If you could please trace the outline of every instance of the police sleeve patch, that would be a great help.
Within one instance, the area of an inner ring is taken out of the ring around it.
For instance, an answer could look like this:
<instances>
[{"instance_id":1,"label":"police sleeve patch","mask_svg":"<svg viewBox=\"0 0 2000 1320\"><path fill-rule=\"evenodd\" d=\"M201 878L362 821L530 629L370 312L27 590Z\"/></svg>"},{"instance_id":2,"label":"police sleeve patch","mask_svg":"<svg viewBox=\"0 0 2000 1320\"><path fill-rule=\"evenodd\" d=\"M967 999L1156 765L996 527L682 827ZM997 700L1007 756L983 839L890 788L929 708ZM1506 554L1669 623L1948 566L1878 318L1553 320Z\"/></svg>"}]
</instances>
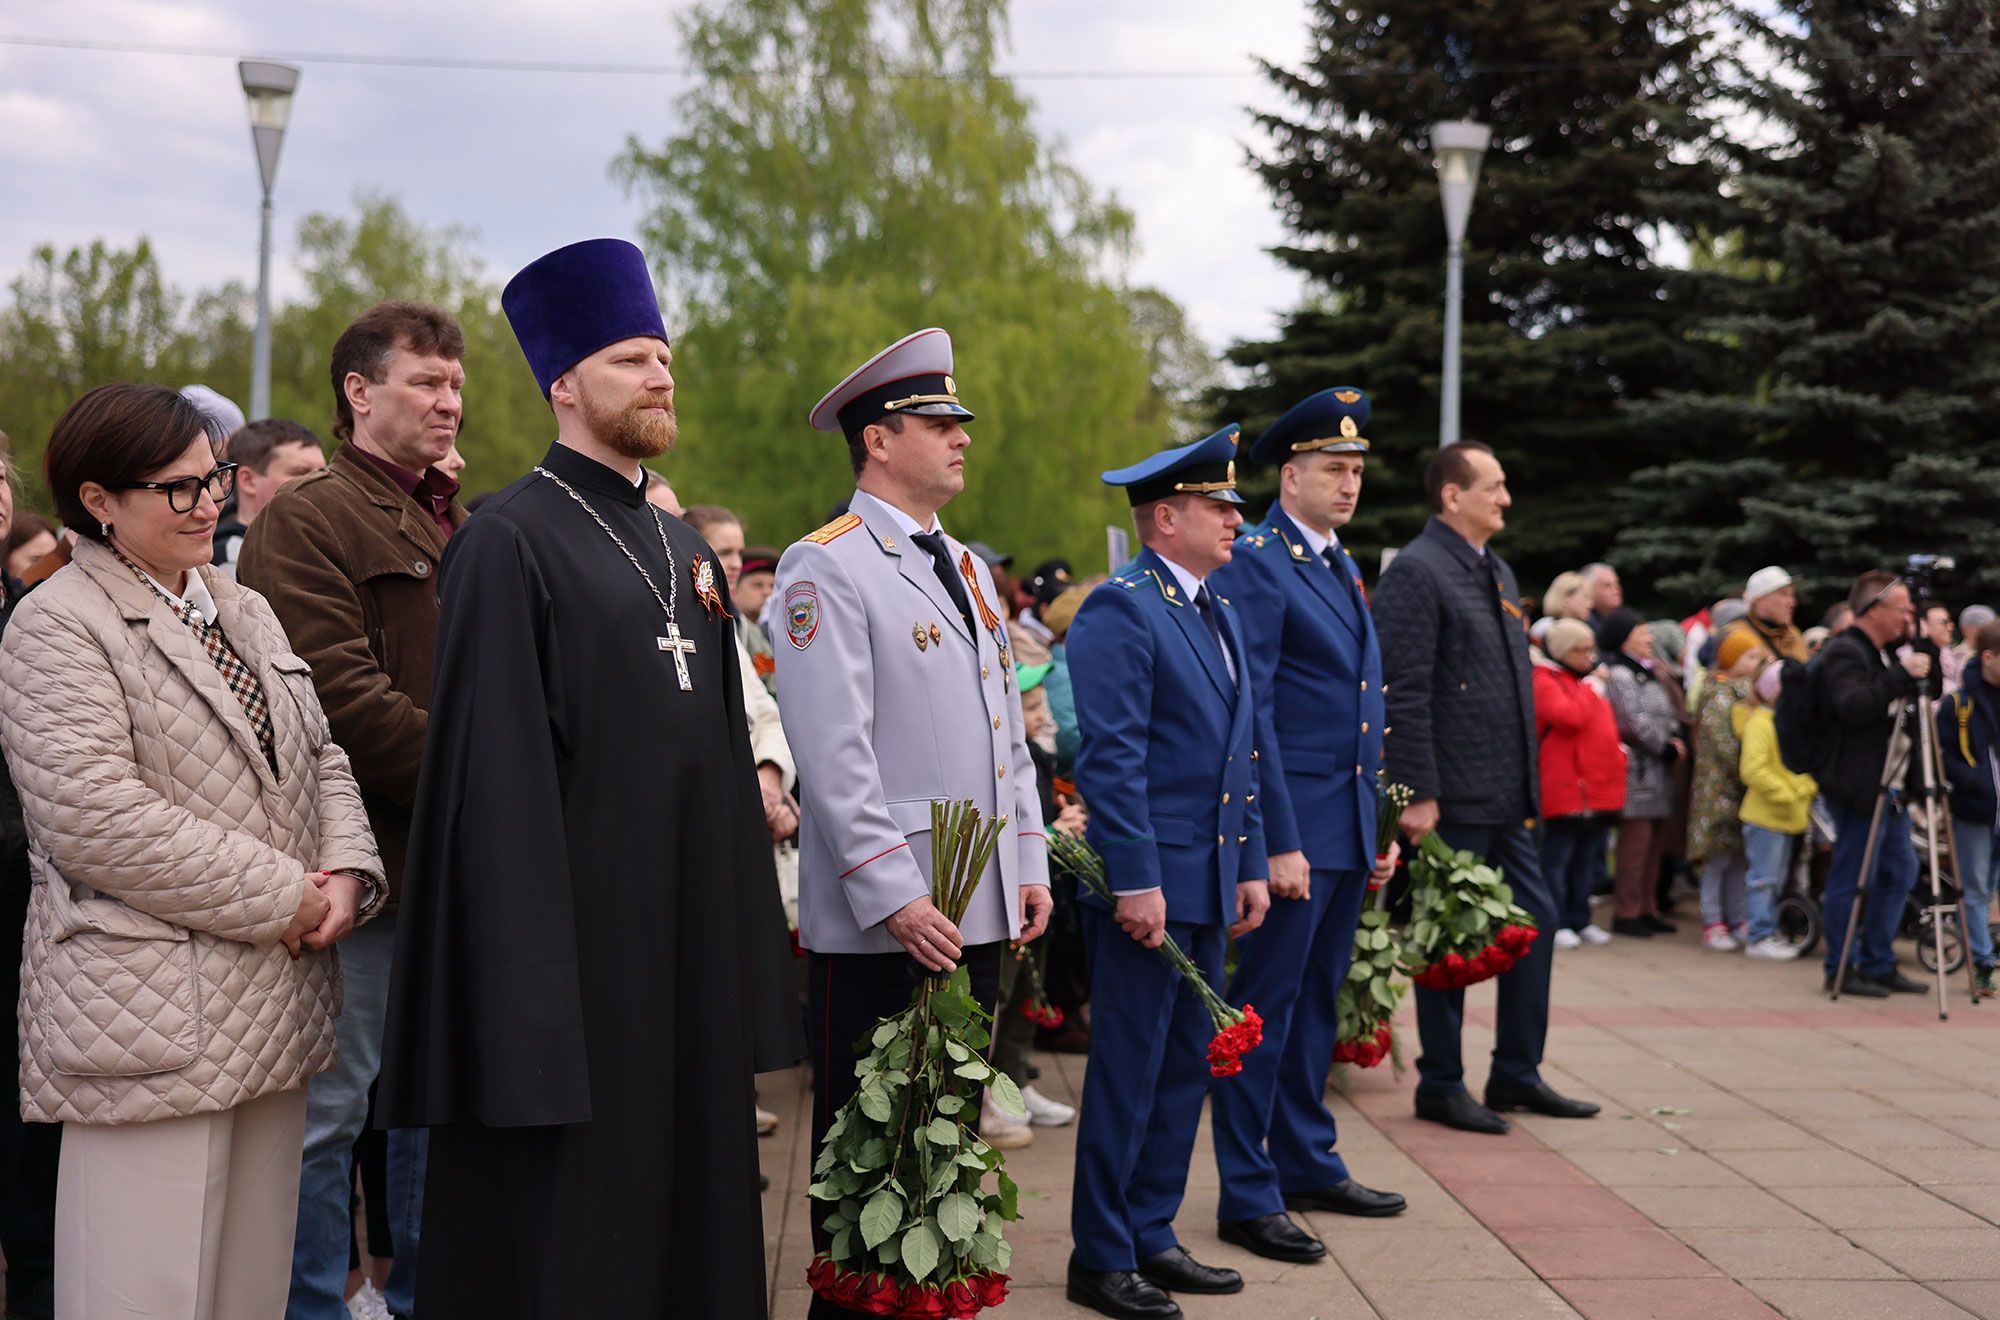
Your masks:
<instances>
[{"instance_id":1,"label":"police sleeve patch","mask_svg":"<svg viewBox=\"0 0 2000 1320\"><path fill-rule=\"evenodd\" d=\"M795 649L804 650L810 645L816 635L820 620L819 601L815 584L810 581L800 581L787 590L784 603L787 634Z\"/></svg>"}]
</instances>

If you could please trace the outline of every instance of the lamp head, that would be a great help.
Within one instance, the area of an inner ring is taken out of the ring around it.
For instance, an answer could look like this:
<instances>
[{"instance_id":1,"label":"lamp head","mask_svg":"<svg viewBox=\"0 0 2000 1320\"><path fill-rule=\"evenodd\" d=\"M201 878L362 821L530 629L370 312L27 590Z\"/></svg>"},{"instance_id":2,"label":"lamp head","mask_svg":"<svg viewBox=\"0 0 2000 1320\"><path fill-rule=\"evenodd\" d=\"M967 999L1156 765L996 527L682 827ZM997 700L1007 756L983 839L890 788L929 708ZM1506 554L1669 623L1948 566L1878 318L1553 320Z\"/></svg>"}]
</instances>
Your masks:
<instances>
[{"instance_id":1,"label":"lamp head","mask_svg":"<svg viewBox=\"0 0 2000 1320\"><path fill-rule=\"evenodd\" d=\"M1491 128L1469 121L1448 121L1437 124L1432 131L1434 163L1439 175L1448 239L1454 245L1463 242L1483 156L1491 140Z\"/></svg>"},{"instance_id":2,"label":"lamp head","mask_svg":"<svg viewBox=\"0 0 2000 1320\"><path fill-rule=\"evenodd\" d=\"M288 124L291 105L301 72L296 66L260 61L241 61L239 65L240 80L245 93L263 189L268 194L273 187L283 135Z\"/></svg>"}]
</instances>

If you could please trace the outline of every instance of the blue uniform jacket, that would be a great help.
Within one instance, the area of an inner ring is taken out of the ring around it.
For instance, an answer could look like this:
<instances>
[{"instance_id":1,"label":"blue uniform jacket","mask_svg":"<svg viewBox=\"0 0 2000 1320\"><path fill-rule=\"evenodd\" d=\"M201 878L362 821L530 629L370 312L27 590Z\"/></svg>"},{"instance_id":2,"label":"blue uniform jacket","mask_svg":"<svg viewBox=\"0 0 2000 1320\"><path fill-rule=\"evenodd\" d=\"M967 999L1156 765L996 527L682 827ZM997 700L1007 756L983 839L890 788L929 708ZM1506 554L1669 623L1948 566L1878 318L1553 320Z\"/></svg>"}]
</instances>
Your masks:
<instances>
[{"instance_id":1,"label":"blue uniform jacket","mask_svg":"<svg viewBox=\"0 0 2000 1320\"><path fill-rule=\"evenodd\" d=\"M1102 856L1113 891L1161 888L1170 921L1219 926L1235 919L1235 885L1268 876L1258 789L1255 704L1248 689L1247 644L1235 612L1220 592L1216 614L1235 658L1239 678L1233 685L1193 602L1185 599L1165 561L1148 548L1085 600L1066 639L1081 739L1074 776L1089 811L1088 839Z\"/></svg>"},{"instance_id":2,"label":"blue uniform jacket","mask_svg":"<svg viewBox=\"0 0 2000 1320\"><path fill-rule=\"evenodd\" d=\"M1232 561L1212 575L1211 586L1231 598L1246 641L1249 680L1257 707L1261 808L1267 843L1272 854L1303 850L1311 867L1338 870L1369 870L1375 853L1378 810L1377 773L1382 753L1385 715L1380 653L1373 625L1359 585L1359 571L1343 546L1338 552L1340 572L1312 553L1292 520L1275 504L1266 523L1239 536Z\"/></svg>"}]
</instances>

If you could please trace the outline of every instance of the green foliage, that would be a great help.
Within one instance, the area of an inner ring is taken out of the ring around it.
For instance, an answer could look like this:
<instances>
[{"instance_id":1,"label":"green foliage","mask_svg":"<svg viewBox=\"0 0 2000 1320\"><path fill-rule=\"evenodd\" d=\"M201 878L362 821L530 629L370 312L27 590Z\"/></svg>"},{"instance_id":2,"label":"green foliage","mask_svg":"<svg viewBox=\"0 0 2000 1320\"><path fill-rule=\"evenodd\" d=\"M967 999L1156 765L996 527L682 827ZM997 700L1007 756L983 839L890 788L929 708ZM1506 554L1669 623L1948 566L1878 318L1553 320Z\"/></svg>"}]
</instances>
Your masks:
<instances>
[{"instance_id":1,"label":"green foliage","mask_svg":"<svg viewBox=\"0 0 2000 1320\"><path fill-rule=\"evenodd\" d=\"M1983 0L1936 0L1888 6L1851 0L1788 0L1740 18L1758 47L1780 58L1741 71L1729 93L1764 122L1733 149L1746 216L1726 241L1734 297L1699 333L1732 351L1741 370L1711 388L1667 395L1644 411L1686 439L1680 461L1641 471L1621 494L1627 528L1617 543L1619 565L1685 597L1712 599L1767 562L1803 570L1805 597L1827 604L1860 572L1929 549L1956 555L1966 594L2000 592L2000 524L1993 519L2000 454L2000 121L1991 112L2000 88L2000 57L1979 53L1996 45L1994 8Z\"/></svg>"},{"instance_id":2,"label":"green foliage","mask_svg":"<svg viewBox=\"0 0 2000 1320\"><path fill-rule=\"evenodd\" d=\"M1251 374L1247 386L1218 395L1216 416L1257 431L1306 394L1342 382L1369 390L1375 406L1367 492L1344 538L1360 553L1403 544L1424 522L1420 477L1437 441L1445 245L1429 128L1443 119L1475 119L1493 128L1466 240L1462 434L1493 443L1508 471L1516 508L1499 547L1529 581L1541 581L1604 550L1619 524L1605 493L1634 466L1667 458L1683 439L1622 410L1623 403L1708 377L1713 350L1680 334L1716 276L1664 267L1651 255L1656 232L1713 227L1724 205L1700 107L1707 74L1703 41L1711 0L1632 0L1579 4L1542 0L1479 5L1446 0L1318 0L1309 7L1309 54L1297 68L1266 68L1287 110L1258 117L1271 146L1256 163L1293 236L1275 255L1308 278L1310 293L1271 341L1237 344L1227 356ZM1397 68L1395 77L1349 77L1355 65ZM1253 489L1275 492L1275 474L1255 472Z\"/></svg>"},{"instance_id":3,"label":"green foliage","mask_svg":"<svg viewBox=\"0 0 2000 1320\"><path fill-rule=\"evenodd\" d=\"M671 470L684 499L726 503L741 514L753 539L780 542L817 524L854 484L841 438L809 431L803 419L818 397L877 349L927 324L952 331L961 393L975 413L965 492L946 515L956 535L1089 562L1102 553L1104 524L1125 524L1128 512L1095 475L1188 436L1172 429L1168 393L1196 375L1157 296L1128 295L1117 286L1133 223L1033 131L1029 104L1005 78L990 76L1004 36L1005 0L741 0L696 6L680 19L681 39L700 75L676 106L677 133L652 147L633 139L614 170L648 206L641 228L674 322L683 443ZM784 76L742 76L748 68L786 70Z\"/></svg>"},{"instance_id":4,"label":"green foliage","mask_svg":"<svg viewBox=\"0 0 2000 1320\"><path fill-rule=\"evenodd\" d=\"M0 311L0 429L10 436L12 459L31 505L49 509L41 478L41 460L51 427L73 400L96 385L119 380L158 383L177 388L195 381L209 381L214 370L240 370L247 384L250 332L249 295L233 284L190 300L167 283L150 244L142 238L131 250L113 249L100 240L62 252L47 244L35 250L25 271L11 283L12 305Z\"/></svg>"},{"instance_id":5,"label":"green foliage","mask_svg":"<svg viewBox=\"0 0 2000 1320\"><path fill-rule=\"evenodd\" d=\"M374 302L390 297L436 302L457 316L466 335L466 416L459 444L469 463L464 479L469 493L500 487L524 473L553 440L553 421L498 305L498 288L484 279L467 230L425 228L389 197L363 193L351 218L311 213L299 225L298 250L307 294L273 313L272 412L310 425L330 444L334 402L328 364L333 343L352 317ZM0 315L0 429L10 434L14 459L34 503L47 507L39 487L40 460L51 426L74 399L93 386L122 379L178 386L200 381L247 406L254 317L253 294L236 282L188 297L168 283L147 240L128 250L109 249L101 240L63 252L44 245L11 286L12 302Z\"/></svg>"}]
</instances>

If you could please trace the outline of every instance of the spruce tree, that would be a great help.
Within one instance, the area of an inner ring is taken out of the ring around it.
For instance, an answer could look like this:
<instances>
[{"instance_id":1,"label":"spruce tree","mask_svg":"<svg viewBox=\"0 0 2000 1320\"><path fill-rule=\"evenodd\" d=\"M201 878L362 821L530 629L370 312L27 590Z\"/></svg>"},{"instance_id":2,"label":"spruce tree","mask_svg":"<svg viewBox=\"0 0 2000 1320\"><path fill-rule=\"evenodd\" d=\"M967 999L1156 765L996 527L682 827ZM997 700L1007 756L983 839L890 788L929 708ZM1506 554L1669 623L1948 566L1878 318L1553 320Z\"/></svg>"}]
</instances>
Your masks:
<instances>
[{"instance_id":1,"label":"spruce tree","mask_svg":"<svg viewBox=\"0 0 2000 1320\"><path fill-rule=\"evenodd\" d=\"M1683 331L1701 310L1709 276L1664 265L1653 255L1663 232L1716 223L1720 174L1703 145L1704 4L1688 0L1470 5L1449 0L1319 0L1310 8L1310 51L1297 69L1265 66L1289 108L1258 118L1272 145L1256 162L1293 235L1275 255L1308 278L1309 295L1271 341L1237 344L1228 357L1249 373L1248 385L1218 395L1218 416L1256 431L1305 394L1338 383L1367 389L1374 401L1369 486L1348 539L1369 557L1414 535L1424 519L1420 476L1437 443L1445 241L1428 131L1439 120L1474 119L1493 128L1466 240L1462 435L1492 443L1507 468L1516 505L1500 546L1533 592L1553 573L1601 554L1617 530L1608 494L1633 468L1670 457L1678 438L1621 409L1624 402L1705 377L1714 354ZM1268 493L1272 474L1253 474Z\"/></svg>"},{"instance_id":2,"label":"spruce tree","mask_svg":"<svg viewBox=\"0 0 2000 1320\"><path fill-rule=\"evenodd\" d=\"M1695 456L1639 474L1620 499L1629 522L1617 549L1620 564L1685 595L1739 591L1745 573L1768 562L1802 571L1810 604L1830 602L1864 568L1897 565L1909 552L1942 551L1961 561L1951 596L2000 592L2000 229L2000 67L1991 5L1984 0L1784 0L1768 19L1744 15L1757 63L1746 65L1736 96L1763 124L1736 149L1740 173L1732 186L1751 213L1732 243L1739 286L1732 311L1703 328L1702 337L1730 348L1745 377L1725 388L1663 399L1647 410L1652 421L1690 435Z\"/></svg>"}]
</instances>

